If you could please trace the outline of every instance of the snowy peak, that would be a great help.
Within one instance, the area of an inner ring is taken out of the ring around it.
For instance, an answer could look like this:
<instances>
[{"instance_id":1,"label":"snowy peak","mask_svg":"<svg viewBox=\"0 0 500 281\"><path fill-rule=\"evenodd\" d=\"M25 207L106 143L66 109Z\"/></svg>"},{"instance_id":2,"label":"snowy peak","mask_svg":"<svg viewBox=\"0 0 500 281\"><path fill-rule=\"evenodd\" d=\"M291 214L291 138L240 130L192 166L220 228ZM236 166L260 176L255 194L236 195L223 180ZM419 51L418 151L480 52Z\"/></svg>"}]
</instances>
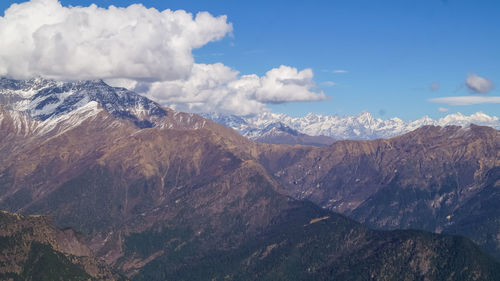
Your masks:
<instances>
[{"instance_id":1,"label":"snowy peak","mask_svg":"<svg viewBox=\"0 0 500 281\"><path fill-rule=\"evenodd\" d=\"M2 78L0 81L0 102L5 105L10 109L26 113L34 119L42 121L55 117L62 116L85 106L93 101L115 117L131 119L138 127L152 127L155 125L153 119L156 117L163 117L168 114L161 106L145 97L123 88L111 87L101 80L82 81L70 82L59 82L38 78L27 80L17 80Z\"/></svg>"},{"instance_id":2,"label":"snowy peak","mask_svg":"<svg viewBox=\"0 0 500 281\"><path fill-rule=\"evenodd\" d=\"M115 117L130 120L139 128L162 127L195 127L204 126L204 121L184 114L176 115L179 119L166 118L169 111L158 104L136 93L123 88L113 87L100 80L65 82L36 78L28 80L17 80L5 78L0 78L0 102L5 110L20 111L19 120L27 116L41 122L48 120L53 120L82 108L101 108ZM357 115L350 116L326 115L310 113L302 117L294 117L284 114L268 112L253 116L240 116L211 113L201 114L206 118L231 128L243 135L254 140L260 140L271 137L275 138L284 136L295 141L299 137L329 137L319 143L327 143L334 139L365 139L388 138L403 134L426 125L441 126L455 125L464 127L474 124L488 126L500 130L500 122L498 117L489 115L479 112L467 116L460 113L450 114L438 120L434 120L427 116L418 120L407 122L397 118L393 118L385 120L374 117L371 113L364 111ZM286 143L293 143L290 139ZM86 107L92 102L92 106ZM24 128L32 126L28 124ZM98 112L94 110L89 112Z\"/></svg>"},{"instance_id":3,"label":"snowy peak","mask_svg":"<svg viewBox=\"0 0 500 281\"><path fill-rule=\"evenodd\" d=\"M43 89L49 87L53 87L63 82L57 82L53 80L49 80L39 77L27 80L17 80L5 78L0 78L0 94L5 95L11 94L14 95L19 95L25 98L30 98L37 93Z\"/></svg>"},{"instance_id":4,"label":"snowy peak","mask_svg":"<svg viewBox=\"0 0 500 281\"><path fill-rule=\"evenodd\" d=\"M373 117L369 112L365 111L357 115L340 117L336 115L325 115L310 113L302 117L292 117L285 114L278 114L266 112L255 116L248 117L228 116L216 115L216 119L212 114L203 114L207 118L232 128L244 135L248 137L256 140L265 136L271 128L277 127L272 124L281 124L297 132L311 136L327 136L334 139L365 139L388 138L400 135L414 130L423 126L431 125L436 126L443 126L455 125L465 127L474 124L492 127L496 129L500 129L500 121L498 117L479 112L467 116L460 113L450 114L440 119L436 120L426 116L414 121L406 122L398 118L393 118L385 120Z\"/></svg>"},{"instance_id":5,"label":"snowy peak","mask_svg":"<svg viewBox=\"0 0 500 281\"><path fill-rule=\"evenodd\" d=\"M288 144L293 145L300 144L304 145L323 146L331 144L336 141L332 138L324 136L310 136L299 132L280 122L276 122L268 125L263 129L259 131L259 136L252 138L258 142L274 144Z\"/></svg>"},{"instance_id":6,"label":"snowy peak","mask_svg":"<svg viewBox=\"0 0 500 281\"><path fill-rule=\"evenodd\" d=\"M380 122L380 119L376 120L368 111L363 111L363 112L354 117L353 119L358 121L358 122L366 124L371 124L376 122Z\"/></svg>"},{"instance_id":7,"label":"snowy peak","mask_svg":"<svg viewBox=\"0 0 500 281\"><path fill-rule=\"evenodd\" d=\"M300 134L302 134L301 133L285 125L281 122L276 122L268 125L261 131L262 135L260 136L265 136L290 135L296 136Z\"/></svg>"}]
</instances>

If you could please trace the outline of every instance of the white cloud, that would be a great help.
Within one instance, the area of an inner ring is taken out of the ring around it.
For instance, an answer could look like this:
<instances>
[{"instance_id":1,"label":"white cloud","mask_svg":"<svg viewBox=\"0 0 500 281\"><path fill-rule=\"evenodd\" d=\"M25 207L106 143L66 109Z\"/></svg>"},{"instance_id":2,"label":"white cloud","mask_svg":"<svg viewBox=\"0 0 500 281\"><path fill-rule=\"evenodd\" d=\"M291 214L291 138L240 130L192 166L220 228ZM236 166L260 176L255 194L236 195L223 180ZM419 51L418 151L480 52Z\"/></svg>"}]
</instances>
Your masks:
<instances>
[{"instance_id":1,"label":"white cloud","mask_svg":"<svg viewBox=\"0 0 500 281\"><path fill-rule=\"evenodd\" d=\"M466 79L466 83L465 83L468 89L475 93L479 93L483 94L487 93L493 89L493 82L490 80L479 76L475 74L468 74Z\"/></svg>"},{"instance_id":2,"label":"white cloud","mask_svg":"<svg viewBox=\"0 0 500 281\"><path fill-rule=\"evenodd\" d=\"M295 68L282 65L278 68L274 68L266 73L265 75L256 81L257 75L250 78L255 81L254 88L255 96L258 101L266 103L281 103L286 102L324 100L326 97L323 92L317 93L311 91L311 89L315 87L313 80L313 73L311 69L306 69L299 71Z\"/></svg>"},{"instance_id":3,"label":"white cloud","mask_svg":"<svg viewBox=\"0 0 500 281\"><path fill-rule=\"evenodd\" d=\"M440 112L448 112L449 110L449 108L439 107L438 110Z\"/></svg>"},{"instance_id":4,"label":"white cloud","mask_svg":"<svg viewBox=\"0 0 500 281\"><path fill-rule=\"evenodd\" d=\"M341 70L333 70L332 72L337 74L340 73L346 73L349 71L345 70L339 69Z\"/></svg>"},{"instance_id":5,"label":"white cloud","mask_svg":"<svg viewBox=\"0 0 500 281\"><path fill-rule=\"evenodd\" d=\"M56 0L33 0L20 4L13 4L0 19L0 64L0 76L8 76L16 78L24 78L39 76L65 80L102 78L106 79L123 78L136 80L159 81L182 79L189 75L194 62L192 50L201 47L211 41L218 40L232 31L232 25L227 22L226 16L215 17L206 12L199 13L195 16L182 10L177 11L149 9L139 4L132 5L126 8L119 8L112 6L106 9L92 5L88 7L64 7Z\"/></svg>"},{"instance_id":6,"label":"white cloud","mask_svg":"<svg viewBox=\"0 0 500 281\"><path fill-rule=\"evenodd\" d=\"M160 11L137 4L124 8L113 7L101 8L94 5L86 7L64 7L58 0L32 0L21 4L13 4L0 19L0 50L0 75L21 79L37 76L66 80L103 79L112 85L125 87L141 93L162 104L182 111L199 112L216 111L244 115L268 110L265 104L321 100L327 99L323 92L316 90L311 69L300 70L287 66L271 69L262 78L254 74L244 75L220 63L212 64L196 64L191 50L204 46L209 42L219 40L233 30L226 16L215 17L206 12L200 12L195 16L182 10L168 10Z\"/></svg>"},{"instance_id":7,"label":"white cloud","mask_svg":"<svg viewBox=\"0 0 500 281\"><path fill-rule=\"evenodd\" d=\"M323 92L314 92L313 72L309 68L299 71L295 68L283 65L278 68L274 68L261 77L254 74L240 76L238 72L220 63L214 64L195 64L189 78L182 80L155 82L143 87L142 91L145 95L162 104L173 108L177 110L195 112L206 112L215 111L228 114L247 115L267 111L266 104L271 103L279 103L301 101L312 101L325 100L326 97ZM141 92L137 87L142 83L135 83L135 89Z\"/></svg>"},{"instance_id":8,"label":"white cloud","mask_svg":"<svg viewBox=\"0 0 500 281\"><path fill-rule=\"evenodd\" d=\"M328 87L336 85L336 83L332 81L325 81L320 84L322 84L326 86L330 86Z\"/></svg>"},{"instance_id":9,"label":"white cloud","mask_svg":"<svg viewBox=\"0 0 500 281\"><path fill-rule=\"evenodd\" d=\"M493 104L500 103L500 97L488 96L456 96L454 97L445 97L435 98L429 99L430 102L447 104L453 106L473 105L476 104Z\"/></svg>"}]
</instances>

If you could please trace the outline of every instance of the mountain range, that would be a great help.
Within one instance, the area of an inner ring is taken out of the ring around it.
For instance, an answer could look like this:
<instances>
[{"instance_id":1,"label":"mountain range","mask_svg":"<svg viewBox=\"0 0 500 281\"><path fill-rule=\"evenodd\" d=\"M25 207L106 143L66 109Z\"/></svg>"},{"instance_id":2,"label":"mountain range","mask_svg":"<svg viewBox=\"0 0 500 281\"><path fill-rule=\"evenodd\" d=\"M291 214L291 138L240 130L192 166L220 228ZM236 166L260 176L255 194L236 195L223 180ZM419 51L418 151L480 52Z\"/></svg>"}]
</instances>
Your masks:
<instances>
[{"instance_id":1,"label":"mountain range","mask_svg":"<svg viewBox=\"0 0 500 281\"><path fill-rule=\"evenodd\" d=\"M401 135L427 125L440 126L448 126L453 125L465 127L471 124L487 126L498 129L500 129L500 121L498 117L485 114L480 112L467 116L460 113L450 114L437 120L434 120L426 116L418 120L406 122L398 118L393 118L384 120L380 118L376 118L366 111L354 116L349 116L325 115L310 113L302 117L292 117L288 115L266 112L253 116L244 116L226 115L215 113L206 113L201 115L216 122L232 128L241 134L254 140L269 143L266 139L270 127L285 127L289 130L294 130L296 134L302 134L310 136L310 138L320 137L324 139L331 138L329 142L322 141L316 142L320 145L330 144L335 140L366 140L382 138L389 138ZM286 136L291 134L285 130L280 130L281 135ZM287 143L287 141L280 142L274 141L274 143ZM294 144L302 144L300 141Z\"/></svg>"},{"instance_id":2,"label":"mountain range","mask_svg":"<svg viewBox=\"0 0 500 281\"><path fill-rule=\"evenodd\" d=\"M126 89L112 87L101 81L61 82L43 79L17 80L2 78L0 85L0 209L7 210L0 216L3 260L0 272L15 280L36 279L41 276L50 280L64 280L64 276L114 280L123 277L133 280L500 280L500 266L497 260L486 252L498 256L499 216L495 206L499 175L499 131L488 127L441 127L427 126L393 139L366 141L339 141L322 147L277 145L254 142L231 129L194 114L176 112ZM58 266L62 272L45 272L51 266ZM99 261L104 263L99 271L91 270ZM63 241L74 241L69 245L79 245L80 253ZM48 262L30 257L51 257ZM295 134L284 126L277 126L280 130ZM423 230L399 230L403 228L419 228Z\"/></svg>"}]
</instances>

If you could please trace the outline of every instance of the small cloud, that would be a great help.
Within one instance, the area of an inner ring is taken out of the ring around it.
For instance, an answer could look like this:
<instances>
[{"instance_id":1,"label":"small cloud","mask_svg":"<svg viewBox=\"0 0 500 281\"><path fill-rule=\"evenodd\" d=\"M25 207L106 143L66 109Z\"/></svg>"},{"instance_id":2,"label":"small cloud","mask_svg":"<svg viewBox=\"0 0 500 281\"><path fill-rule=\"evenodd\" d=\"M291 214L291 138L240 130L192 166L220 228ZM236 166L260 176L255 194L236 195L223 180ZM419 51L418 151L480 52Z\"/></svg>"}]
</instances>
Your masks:
<instances>
[{"instance_id":1,"label":"small cloud","mask_svg":"<svg viewBox=\"0 0 500 281\"><path fill-rule=\"evenodd\" d=\"M430 102L447 104L451 106L459 106L479 104L495 104L500 103L500 97L486 96L456 96L454 97L445 97L435 98L429 99Z\"/></svg>"},{"instance_id":2,"label":"small cloud","mask_svg":"<svg viewBox=\"0 0 500 281\"><path fill-rule=\"evenodd\" d=\"M475 93L478 93L485 94L492 90L493 88L493 82L490 80L479 76L475 74L468 74L467 76L465 85L466 85L468 89Z\"/></svg>"},{"instance_id":3,"label":"small cloud","mask_svg":"<svg viewBox=\"0 0 500 281\"><path fill-rule=\"evenodd\" d=\"M440 82L432 82L429 87L430 87L430 89L431 91L435 91L439 90L440 86Z\"/></svg>"},{"instance_id":4,"label":"small cloud","mask_svg":"<svg viewBox=\"0 0 500 281\"><path fill-rule=\"evenodd\" d=\"M348 71L346 70L333 70L332 72L336 74L344 73L348 73Z\"/></svg>"},{"instance_id":5,"label":"small cloud","mask_svg":"<svg viewBox=\"0 0 500 281\"><path fill-rule=\"evenodd\" d=\"M320 83L325 86L330 86L328 87L336 85L336 83L332 81L327 81Z\"/></svg>"},{"instance_id":6,"label":"small cloud","mask_svg":"<svg viewBox=\"0 0 500 281\"><path fill-rule=\"evenodd\" d=\"M439 107L438 110L440 112L448 112L449 110L449 108Z\"/></svg>"}]
</instances>

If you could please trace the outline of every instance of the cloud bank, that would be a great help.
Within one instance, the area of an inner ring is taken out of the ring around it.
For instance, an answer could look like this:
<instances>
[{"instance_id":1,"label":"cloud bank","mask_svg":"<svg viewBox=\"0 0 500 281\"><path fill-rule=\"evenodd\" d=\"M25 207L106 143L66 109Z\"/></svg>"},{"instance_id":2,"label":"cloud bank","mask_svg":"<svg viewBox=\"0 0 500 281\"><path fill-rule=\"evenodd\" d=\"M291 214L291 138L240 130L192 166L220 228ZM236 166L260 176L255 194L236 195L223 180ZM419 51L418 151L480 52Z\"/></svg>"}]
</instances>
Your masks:
<instances>
[{"instance_id":1,"label":"cloud bank","mask_svg":"<svg viewBox=\"0 0 500 281\"><path fill-rule=\"evenodd\" d=\"M298 70L287 65L269 70L262 78L254 74L244 75L220 63L212 64L197 64L191 52L211 42L219 40L232 32L232 25L224 15L216 17L204 11L194 15L181 10L168 10L160 11L137 4L124 8L114 7L102 8L92 5L85 7L64 7L58 0L32 0L19 4L13 4L0 19L0 38L9 38L0 42L0 76L24 79L39 76L61 80L103 79L113 85L123 86L137 91L164 105L183 111L199 112L216 111L235 114L252 114L267 110L266 104L322 100L326 98L323 92L316 90L311 69Z\"/></svg>"},{"instance_id":2,"label":"cloud bank","mask_svg":"<svg viewBox=\"0 0 500 281\"><path fill-rule=\"evenodd\" d=\"M500 97L490 96L456 96L454 97L445 97L435 98L429 99L430 102L447 104L453 106L459 106L479 104L493 104L500 103Z\"/></svg>"},{"instance_id":3,"label":"cloud bank","mask_svg":"<svg viewBox=\"0 0 500 281\"><path fill-rule=\"evenodd\" d=\"M0 38L9 38L0 42L0 75L16 78L27 78L39 75L50 78L71 80L76 79L95 79L124 78L140 80L172 80L186 77L190 72L194 62L191 51L212 41L219 40L232 31L232 25L227 22L226 16L215 17L203 11L195 16L182 10L177 11L148 9L140 4L135 4L125 8L110 7L106 9L92 5L88 7L64 7L56 0L33 0L20 4L14 4L5 11L5 16L0 19Z\"/></svg>"},{"instance_id":4,"label":"cloud bank","mask_svg":"<svg viewBox=\"0 0 500 281\"><path fill-rule=\"evenodd\" d=\"M475 93L485 94L492 90L493 88L493 82L490 80L479 76L475 74L468 74L467 76L465 85L466 85L468 89Z\"/></svg>"},{"instance_id":5,"label":"cloud bank","mask_svg":"<svg viewBox=\"0 0 500 281\"><path fill-rule=\"evenodd\" d=\"M247 115L267 111L266 104L271 103L277 103L324 100L326 97L323 92L314 92L315 85L312 79L314 75L310 69L299 71L295 68L283 65L278 68L274 68L261 77L254 74L240 76L238 72L222 64L195 64L188 79L172 81L156 82L149 85L145 95L177 110L195 112L208 112L215 111L228 114ZM140 84L135 87L141 88Z\"/></svg>"}]
</instances>

